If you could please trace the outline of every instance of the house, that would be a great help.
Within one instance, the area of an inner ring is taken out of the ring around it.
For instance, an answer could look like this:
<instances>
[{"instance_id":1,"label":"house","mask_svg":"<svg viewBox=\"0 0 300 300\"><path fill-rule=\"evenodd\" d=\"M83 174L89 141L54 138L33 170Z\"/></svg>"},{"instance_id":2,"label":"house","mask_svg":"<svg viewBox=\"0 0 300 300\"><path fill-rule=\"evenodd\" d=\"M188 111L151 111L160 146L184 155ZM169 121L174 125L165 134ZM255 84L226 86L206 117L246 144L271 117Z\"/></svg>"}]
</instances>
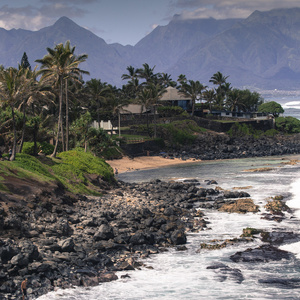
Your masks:
<instances>
[{"instance_id":1,"label":"house","mask_svg":"<svg viewBox=\"0 0 300 300\"><path fill-rule=\"evenodd\" d=\"M140 104L130 104L125 106L120 109L120 113L121 115L136 114L142 114L147 112L146 108Z\"/></svg>"},{"instance_id":2,"label":"house","mask_svg":"<svg viewBox=\"0 0 300 300\"><path fill-rule=\"evenodd\" d=\"M159 102L164 102L164 106L168 104L172 106L177 106L181 107L186 110L190 109L192 104L192 102L191 98L185 96L179 92L176 88L172 87L167 87L166 90L166 92L160 97Z\"/></svg>"}]
</instances>

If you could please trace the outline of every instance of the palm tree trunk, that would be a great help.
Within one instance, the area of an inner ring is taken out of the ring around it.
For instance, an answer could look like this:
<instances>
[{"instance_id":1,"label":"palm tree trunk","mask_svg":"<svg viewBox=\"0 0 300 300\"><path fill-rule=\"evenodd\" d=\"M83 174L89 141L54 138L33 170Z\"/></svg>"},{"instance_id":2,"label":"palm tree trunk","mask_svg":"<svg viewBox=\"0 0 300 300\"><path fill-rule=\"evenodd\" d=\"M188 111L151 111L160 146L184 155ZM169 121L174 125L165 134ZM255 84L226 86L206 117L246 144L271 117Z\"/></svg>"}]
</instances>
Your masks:
<instances>
[{"instance_id":1,"label":"palm tree trunk","mask_svg":"<svg viewBox=\"0 0 300 300\"><path fill-rule=\"evenodd\" d=\"M120 120L120 111L118 111L118 123L119 133L119 137L121 137L121 129L120 126L121 128L120 123L121 123Z\"/></svg>"},{"instance_id":2,"label":"palm tree trunk","mask_svg":"<svg viewBox=\"0 0 300 300\"><path fill-rule=\"evenodd\" d=\"M69 151L69 110L68 93L68 83L66 78L65 81L65 85L66 101L66 151Z\"/></svg>"},{"instance_id":3,"label":"palm tree trunk","mask_svg":"<svg viewBox=\"0 0 300 300\"><path fill-rule=\"evenodd\" d=\"M97 99L97 115L98 129L100 129L100 101L101 100Z\"/></svg>"},{"instance_id":4,"label":"palm tree trunk","mask_svg":"<svg viewBox=\"0 0 300 300\"><path fill-rule=\"evenodd\" d=\"M155 139L157 134L156 121L156 105L154 105L154 137Z\"/></svg>"},{"instance_id":5,"label":"palm tree trunk","mask_svg":"<svg viewBox=\"0 0 300 300\"><path fill-rule=\"evenodd\" d=\"M22 133L20 145L19 152L20 154L22 151L24 140L25 135L26 119L26 115L25 102L24 100L23 107L23 124Z\"/></svg>"},{"instance_id":6,"label":"palm tree trunk","mask_svg":"<svg viewBox=\"0 0 300 300\"><path fill-rule=\"evenodd\" d=\"M194 116L195 104L195 99L192 99L192 116Z\"/></svg>"},{"instance_id":7,"label":"palm tree trunk","mask_svg":"<svg viewBox=\"0 0 300 300\"><path fill-rule=\"evenodd\" d=\"M16 132L15 115L13 106L11 106L12 112L13 129L13 140L12 155L11 154L10 161L11 161L15 160L16 152Z\"/></svg>"},{"instance_id":8,"label":"palm tree trunk","mask_svg":"<svg viewBox=\"0 0 300 300\"><path fill-rule=\"evenodd\" d=\"M52 152L51 157L56 157L58 147L59 137L60 130L62 122L62 106L63 88L63 84L62 86L63 81L61 80L63 79L61 76L60 83L60 87L59 104L59 112L58 121L57 132L55 145L53 153Z\"/></svg>"}]
</instances>

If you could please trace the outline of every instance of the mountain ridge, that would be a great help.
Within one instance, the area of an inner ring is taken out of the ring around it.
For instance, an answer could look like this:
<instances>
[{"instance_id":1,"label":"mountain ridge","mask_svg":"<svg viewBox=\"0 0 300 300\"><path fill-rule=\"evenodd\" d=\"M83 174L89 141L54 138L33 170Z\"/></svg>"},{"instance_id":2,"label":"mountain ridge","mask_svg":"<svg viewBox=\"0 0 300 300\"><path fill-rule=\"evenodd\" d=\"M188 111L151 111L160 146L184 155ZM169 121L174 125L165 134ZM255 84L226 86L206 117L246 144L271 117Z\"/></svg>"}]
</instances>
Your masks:
<instances>
[{"instance_id":1,"label":"mountain ridge","mask_svg":"<svg viewBox=\"0 0 300 300\"><path fill-rule=\"evenodd\" d=\"M97 78L114 85L120 86L127 83L120 78L126 71L127 66L131 65L137 68L146 63L155 68L155 72L164 72L170 74L174 81L178 75L185 74L188 79L199 80L208 86L211 76L218 71L229 77L229 82L236 87L248 87L254 89L297 89L300 76L300 8L295 9L277 9L265 12L255 11L246 19L236 19L216 20L212 18L195 20L181 20L177 15L166 25L157 27L134 46L128 45L124 46L118 43L108 44L100 37L80 26L67 17L61 17L52 25L36 31L18 29L6 30L0 27L0 63L5 67L17 65L25 51L32 67L36 65L35 60L41 58L47 54L46 47L52 48L57 44L70 40L72 46L76 46L76 54L86 53L90 57L80 67L90 72L91 76L83 79Z\"/></svg>"}]
</instances>

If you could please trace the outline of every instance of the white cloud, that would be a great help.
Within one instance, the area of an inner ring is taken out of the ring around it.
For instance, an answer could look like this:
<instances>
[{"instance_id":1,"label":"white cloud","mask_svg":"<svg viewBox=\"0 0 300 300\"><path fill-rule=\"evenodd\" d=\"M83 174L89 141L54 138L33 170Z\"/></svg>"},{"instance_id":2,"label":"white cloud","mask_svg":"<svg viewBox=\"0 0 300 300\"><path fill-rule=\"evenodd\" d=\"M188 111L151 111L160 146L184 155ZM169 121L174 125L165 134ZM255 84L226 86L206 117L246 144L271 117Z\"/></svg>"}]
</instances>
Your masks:
<instances>
[{"instance_id":1,"label":"white cloud","mask_svg":"<svg viewBox=\"0 0 300 300\"><path fill-rule=\"evenodd\" d=\"M46 26L53 24L58 18L62 16L66 16L70 18L82 17L88 12L83 8L81 8L73 4L90 3L96 0L89 0L85 1L81 0L72 1L68 0L43 0L42 3L45 3L41 6L33 6L29 5L21 7L10 7L7 5L0 7L0 27L4 28L8 30L14 28L21 28L31 30L38 30Z\"/></svg>"},{"instance_id":2,"label":"white cloud","mask_svg":"<svg viewBox=\"0 0 300 300\"><path fill-rule=\"evenodd\" d=\"M217 0L177 0L172 4L178 8L185 9L179 16L183 19L188 19L205 18L212 17L216 19L237 18L245 18L249 16L252 12L256 10L265 11L278 8L287 8L300 7L300 0L284 0L286 1L278 0Z\"/></svg>"}]
</instances>

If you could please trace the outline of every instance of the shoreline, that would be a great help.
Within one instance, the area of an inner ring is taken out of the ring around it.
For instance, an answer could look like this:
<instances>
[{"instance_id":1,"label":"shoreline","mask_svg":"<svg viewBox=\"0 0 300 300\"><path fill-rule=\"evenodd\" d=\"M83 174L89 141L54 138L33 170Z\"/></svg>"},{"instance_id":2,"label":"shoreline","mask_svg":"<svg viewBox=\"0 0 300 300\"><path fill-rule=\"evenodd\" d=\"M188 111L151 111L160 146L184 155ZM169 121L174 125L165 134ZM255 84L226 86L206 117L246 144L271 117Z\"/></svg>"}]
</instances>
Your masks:
<instances>
[{"instance_id":1,"label":"shoreline","mask_svg":"<svg viewBox=\"0 0 300 300\"><path fill-rule=\"evenodd\" d=\"M159 156L141 156L133 158L129 158L128 156L124 156L124 157L120 159L110 160L105 161L115 170L117 169L118 174L122 173L148 169L153 169L170 166L195 162L200 162L203 160L191 158L183 160L179 158L166 158Z\"/></svg>"},{"instance_id":2,"label":"shoreline","mask_svg":"<svg viewBox=\"0 0 300 300\"><path fill-rule=\"evenodd\" d=\"M114 172L117 168L118 173L116 175L118 174L137 171L139 170L154 169L165 167L178 165L185 164L204 162L210 161L212 160L204 160L192 158L187 159L183 160L179 158L166 158L159 156L141 156L133 158L128 158L130 157L126 156L120 159L108 160L105 161L113 168ZM284 160L285 159L291 162L294 160L300 160L300 154L285 154L287 155L265 156L257 156L260 157L271 157L271 158ZM246 159L250 157L246 157L244 158L217 159L217 161L230 160L242 159Z\"/></svg>"}]
</instances>

